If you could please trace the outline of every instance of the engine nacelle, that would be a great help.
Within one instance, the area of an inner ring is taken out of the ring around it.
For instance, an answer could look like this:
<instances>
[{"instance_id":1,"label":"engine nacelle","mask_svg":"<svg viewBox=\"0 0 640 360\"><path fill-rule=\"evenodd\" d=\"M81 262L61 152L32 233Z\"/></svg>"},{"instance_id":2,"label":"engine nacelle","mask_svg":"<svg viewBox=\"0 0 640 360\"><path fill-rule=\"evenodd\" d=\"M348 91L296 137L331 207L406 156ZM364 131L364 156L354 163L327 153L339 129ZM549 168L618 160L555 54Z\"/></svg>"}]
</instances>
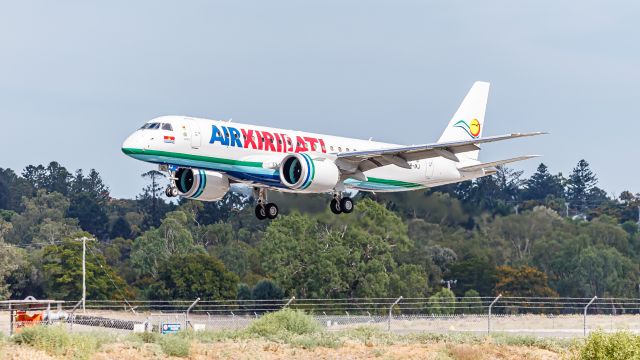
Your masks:
<instances>
[{"instance_id":1,"label":"engine nacelle","mask_svg":"<svg viewBox=\"0 0 640 360\"><path fill-rule=\"evenodd\" d=\"M226 175L216 172L208 170L182 168L175 172L175 184L179 192L179 196L191 199L196 199L204 201L216 201L222 199L229 190L229 181Z\"/></svg>"},{"instance_id":2,"label":"engine nacelle","mask_svg":"<svg viewBox=\"0 0 640 360\"><path fill-rule=\"evenodd\" d=\"M308 154L303 153L289 154L282 160L279 171L281 182L286 186L291 189L309 192L325 192L333 190L338 183L340 178L340 173L338 168L334 162L325 158L313 160Z\"/></svg>"}]
</instances>

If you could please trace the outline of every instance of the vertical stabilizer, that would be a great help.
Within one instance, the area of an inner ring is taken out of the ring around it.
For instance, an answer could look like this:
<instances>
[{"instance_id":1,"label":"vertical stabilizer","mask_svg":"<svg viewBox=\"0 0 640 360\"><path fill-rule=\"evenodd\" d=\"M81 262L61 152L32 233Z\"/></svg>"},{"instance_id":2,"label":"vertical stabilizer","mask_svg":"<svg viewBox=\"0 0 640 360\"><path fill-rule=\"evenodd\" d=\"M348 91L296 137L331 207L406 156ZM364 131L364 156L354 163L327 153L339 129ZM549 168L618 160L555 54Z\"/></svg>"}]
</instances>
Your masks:
<instances>
[{"instance_id":1,"label":"vertical stabilizer","mask_svg":"<svg viewBox=\"0 0 640 360\"><path fill-rule=\"evenodd\" d=\"M475 82L467 94L438 141L439 142L447 142L469 140L481 137L484 126L485 113L490 85L488 82ZM461 158L476 160L478 159L479 151L473 151L459 154Z\"/></svg>"}]
</instances>

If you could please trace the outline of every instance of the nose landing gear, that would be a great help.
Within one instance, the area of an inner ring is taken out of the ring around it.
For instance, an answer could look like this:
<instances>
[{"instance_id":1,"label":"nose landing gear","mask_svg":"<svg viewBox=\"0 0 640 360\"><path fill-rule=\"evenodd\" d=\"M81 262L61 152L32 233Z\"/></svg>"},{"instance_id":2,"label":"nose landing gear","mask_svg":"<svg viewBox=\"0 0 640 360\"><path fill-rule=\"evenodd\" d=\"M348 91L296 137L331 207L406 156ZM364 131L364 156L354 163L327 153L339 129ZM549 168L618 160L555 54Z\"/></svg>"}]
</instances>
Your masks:
<instances>
[{"instance_id":1,"label":"nose landing gear","mask_svg":"<svg viewBox=\"0 0 640 360\"><path fill-rule=\"evenodd\" d=\"M170 198L173 197L177 197L179 193L178 188L172 185L170 185L166 188L165 193L165 195Z\"/></svg>"}]
</instances>

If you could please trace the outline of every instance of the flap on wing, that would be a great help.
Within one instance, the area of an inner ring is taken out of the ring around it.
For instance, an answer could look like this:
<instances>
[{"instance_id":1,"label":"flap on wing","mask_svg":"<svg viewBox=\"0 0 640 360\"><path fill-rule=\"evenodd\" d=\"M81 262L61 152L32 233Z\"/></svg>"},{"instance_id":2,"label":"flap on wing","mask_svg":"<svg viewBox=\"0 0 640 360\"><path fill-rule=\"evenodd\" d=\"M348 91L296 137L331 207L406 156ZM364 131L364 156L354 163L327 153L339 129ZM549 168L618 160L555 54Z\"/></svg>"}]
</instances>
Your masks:
<instances>
[{"instance_id":1,"label":"flap on wing","mask_svg":"<svg viewBox=\"0 0 640 360\"><path fill-rule=\"evenodd\" d=\"M458 162L458 160L455 154L471 151L479 150L478 144L493 142L523 137L527 137L545 134L544 132L533 132L531 133L516 133L504 135L488 137L463 141L458 141L407 146L341 153L336 154L337 158L353 162L361 162L367 160L371 160L373 167L387 165L391 163L385 155L399 157L406 161L411 161L441 156Z\"/></svg>"},{"instance_id":2,"label":"flap on wing","mask_svg":"<svg viewBox=\"0 0 640 360\"><path fill-rule=\"evenodd\" d=\"M462 167L458 168L459 171L466 172L471 172L480 171L480 170L502 165L514 162L521 161L537 157L540 155L528 155L519 157L496 161L467 166Z\"/></svg>"}]
</instances>

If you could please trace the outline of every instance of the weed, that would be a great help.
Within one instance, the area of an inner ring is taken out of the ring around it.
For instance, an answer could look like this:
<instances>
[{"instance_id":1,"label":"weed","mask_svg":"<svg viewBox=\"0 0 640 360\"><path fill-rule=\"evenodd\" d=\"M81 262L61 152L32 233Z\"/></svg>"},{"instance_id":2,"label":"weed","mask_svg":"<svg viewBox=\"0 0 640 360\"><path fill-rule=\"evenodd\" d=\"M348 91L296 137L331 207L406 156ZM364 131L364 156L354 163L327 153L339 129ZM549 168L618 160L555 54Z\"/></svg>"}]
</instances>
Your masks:
<instances>
[{"instance_id":1,"label":"weed","mask_svg":"<svg viewBox=\"0 0 640 360\"><path fill-rule=\"evenodd\" d=\"M181 357L185 357L189 356L190 352L191 342L187 337L176 334L169 334L171 335L166 335L160 338L159 343L163 352L167 355L172 356Z\"/></svg>"},{"instance_id":2,"label":"weed","mask_svg":"<svg viewBox=\"0 0 640 360\"><path fill-rule=\"evenodd\" d=\"M94 353L104 344L117 341L117 337L114 337L105 333L92 332L79 334L77 333L71 333L63 326L35 326L21 329L20 333L16 334L12 339L13 343L29 345L42 350L51 355L74 359L87 359Z\"/></svg>"},{"instance_id":3,"label":"weed","mask_svg":"<svg viewBox=\"0 0 640 360\"><path fill-rule=\"evenodd\" d=\"M322 329L319 323L312 317L299 310L284 309L280 311L267 314L257 320L253 321L246 331L247 334L261 336L269 338L286 339L293 335L299 335L319 333Z\"/></svg>"},{"instance_id":4,"label":"weed","mask_svg":"<svg viewBox=\"0 0 640 360\"><path fill-rule=\"evenodd\" d=\"M640 336L632 334L628 332L619 332L611 334L606 334L600 331L597 331L590 334L585 343L579 352L579 359L586 360L617 359L617 360L636 359L640 358Z\"/></svg>"}]
</instances>

